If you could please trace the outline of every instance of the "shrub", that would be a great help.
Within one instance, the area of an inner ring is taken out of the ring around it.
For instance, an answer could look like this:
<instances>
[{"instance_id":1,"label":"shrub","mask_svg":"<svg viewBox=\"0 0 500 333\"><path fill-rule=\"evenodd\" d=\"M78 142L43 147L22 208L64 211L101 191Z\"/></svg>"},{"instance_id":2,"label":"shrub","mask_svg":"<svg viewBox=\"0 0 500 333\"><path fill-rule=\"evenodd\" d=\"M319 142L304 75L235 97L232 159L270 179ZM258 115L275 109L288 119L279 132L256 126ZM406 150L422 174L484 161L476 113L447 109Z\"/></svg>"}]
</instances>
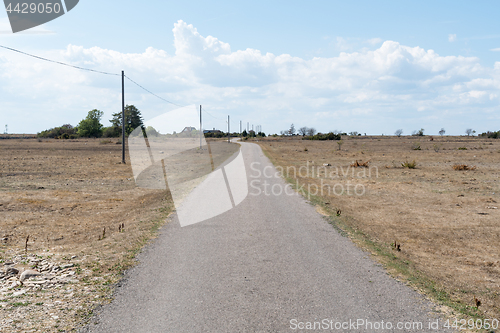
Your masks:
<instances>
[{"instance_id":1,"label":"shrub","mask_svg":"<svg viewBox=\"0 0 500 333\"><path fill-rule=\"evenodd\" d=\"M467 150L467 148L465 147L459 147L458 150Z\"/></svg>"},{"instance_id":2,"label":"shrub","mask_svg":"<svg viewBox=\"0 0 500 333\"><path fill-rule=\"evenodd\" d=\"M465 164L457 164L452 166L454 170L458 171L475 170L476 168L476 166L469 166Z\"/></svg>"},{"instance_id":3,"label":"shrub","mask_svg":"<svg viewBox=\"0 0 500 333\"><path fill-rule=\"evenodd\" d=\"M120 137L122 133L120 132L122 132L121 128L115 126L111 126L109 127L105 127L103 130L102 137L106 138L115 137Z\"/></svg>"},{"instance_id":4,"label":"shrub","mask_svg":"<svg viewBox=\"0 0 500 333\"><path fill-rule=\"evenodd\" d=\"M419 142L414 142L412 145L412 150L421 150L421 147Z\"/></svg>"},{"instance_id":5,"label":"shrub","mask_svg":"<svg viewBox=\"0 0 500 333\"><path fill-rule=\"evenodd\" d=\"M489 131L481 134L482 137L493 138L495 139L500 138L500 130L498 131L492 131L494 132Z\"/></svg>"},{"instance_id":6,"label":"shrub","mask_svg":"<svg viewBox=\"0 0 500 333\"><path fill-rule=\"evenodd\" d=\"M43 131L37 134L38 139L39 138L61 138L61 136L66 136L63 138L70 138L72 134L76 136L77 130L76 128L69 124L66 124L59 127L52 128L48 130Z\"/></svg>"},{"instance_id":7,"label":"shrub","mask_svg":"<svg viewBox=\"0 0 500 333\"><path fill-rule=\"evenodd\" d=\"M341 135L339 134L335 134L332 132L330 132L326 134L320 133L313 135L303 137L303 140L319 140L323 141L328 140L341 140Z\"/></svg>"},{"instance_id":8,"label":"shrub","mask_svg":"<svg viewBox=\"0 0 500 333\"><path fill-rule=\"evenodd\" d=\"M417 163L414 159L412 162L406 161L400 164L405 168L414 169L415 169L417 164Z\"/></svg>"}]
</instances>

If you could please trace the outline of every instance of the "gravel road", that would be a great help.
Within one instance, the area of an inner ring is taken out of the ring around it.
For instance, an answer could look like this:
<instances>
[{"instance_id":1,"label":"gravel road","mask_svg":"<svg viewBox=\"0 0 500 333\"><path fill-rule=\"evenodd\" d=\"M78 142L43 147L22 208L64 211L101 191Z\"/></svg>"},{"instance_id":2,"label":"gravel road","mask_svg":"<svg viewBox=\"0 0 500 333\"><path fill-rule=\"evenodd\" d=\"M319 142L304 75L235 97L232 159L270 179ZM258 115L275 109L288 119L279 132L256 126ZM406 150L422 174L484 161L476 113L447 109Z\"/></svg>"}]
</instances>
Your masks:
<instances>
[{"instance_id":1,"label":"gravel road","mask_svg":"<svg viewBox=\"0 0 500 333\"><path fill-rule=\"evenodd\" d=\"M181 227L175 216L163 227L158 239L138 256L140 263L128 272L117 288L114 301L100 309L90 323L82 332L317 332L443 332L443 321L439 320L439 330L429 329L429 323L435 324L437 317L432 304L408 287L392 278L364 252L360 250L347 238L342 236L300 195L256 195L258 187L264 192L264 181L275 188L275 193L285 186L284 180L276 177L268 178L252 169L266 170L269 176L272 165L256 144L242 143L242 150L249 180L253 181L249 194L243 202L225 213L200 223ZM417 328L418 323L422 323L422 328Z\"/></svg>"}]
</instances>

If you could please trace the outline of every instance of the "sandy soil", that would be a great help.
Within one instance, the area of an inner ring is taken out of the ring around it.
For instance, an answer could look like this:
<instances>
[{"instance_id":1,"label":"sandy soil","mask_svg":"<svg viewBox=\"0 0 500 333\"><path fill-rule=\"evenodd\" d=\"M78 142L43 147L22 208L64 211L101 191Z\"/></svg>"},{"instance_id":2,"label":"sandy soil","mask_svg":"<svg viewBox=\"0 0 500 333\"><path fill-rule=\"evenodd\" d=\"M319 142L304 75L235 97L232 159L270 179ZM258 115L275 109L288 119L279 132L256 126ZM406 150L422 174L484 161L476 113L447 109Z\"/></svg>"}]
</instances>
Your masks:
<instances>
[{"instance_id":1,"label":"sandy soil","mask_svg":"<svg viewBox=\"0 0 500 333\"><path fill-rule=\"evenodd\" d=\"M320 195L327 205L340 210L343 222L368 234L376 241L389 249L395 241L401 244L401 251L397 255L413 262L418 269L448 291L453 300L475 307L475 296L482 301L481 309L488 318L500 318L500 140L460 137L434 137L431 142L429 137L344 137L340 151L337 141L311 141L298 138L269 138L258 142L278 166L283 166L284 174ZM467 171L457 171L452 168L457 164L465 164L476 169ZM416 160L416 169L403 168L401 163ZM368 162L368 168L350 166L357 161ZM304 165L302 173L293 174ZM414 150L419 145L421 150Z\"/></svg>"}]
</instances>

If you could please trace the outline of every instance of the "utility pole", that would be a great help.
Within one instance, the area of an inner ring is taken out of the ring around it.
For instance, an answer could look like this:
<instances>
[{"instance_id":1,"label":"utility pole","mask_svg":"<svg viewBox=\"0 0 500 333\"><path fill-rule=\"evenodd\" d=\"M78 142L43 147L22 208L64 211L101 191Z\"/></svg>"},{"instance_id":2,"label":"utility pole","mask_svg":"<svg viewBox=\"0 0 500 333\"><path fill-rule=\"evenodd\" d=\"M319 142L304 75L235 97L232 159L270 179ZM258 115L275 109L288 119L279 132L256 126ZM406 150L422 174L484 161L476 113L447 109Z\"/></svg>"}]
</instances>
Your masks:
<instances>
[{"instance_id":1,"label":"utility pole","mask_svg":"<svg viewBox=\"0 0 500 333\"><path fill-rule=\"evenodd\" d=\"M247 132L249 132L249 122L247 122Z\"/></svg>"},{"instance_id":2,"label":"utility pole","mask_svg":"<svg viewBox=\"0 0 500 333\"><path fill-rule=\"evenodd\" d=\"M202 105L200 105L200 151L202 148L202 137L203 133L202 128Z\"/></svg>"},{"instance_id":3,"label":"utility pole","mask_svg":"<svg viewBox=\"0 0 500 333\"><path fill-rule=\"evenodd\" d=\"M240 128L239 133L241 138L242 130L242 122L240 119Z\"/></svg>"},{"instance_id":4,"label":"utility pole","mask_svg":"<svg viewBox=\"0 0 500 333\"><path fill-rule=\"evenodd\" d=\"M228 143L230 143L230 117L228 114Z\"/></svg>"},{"instance_id":5,"label":"utility pole","mask_svg":"<svg viewBox=\"0 0 500 333\"><path fill-rule=\"evenodd\" d=\"M122 162L123 164L127 163L125 161L125 105L124 86L124 72L122 69Z\"/></svg>"}]
</instances>

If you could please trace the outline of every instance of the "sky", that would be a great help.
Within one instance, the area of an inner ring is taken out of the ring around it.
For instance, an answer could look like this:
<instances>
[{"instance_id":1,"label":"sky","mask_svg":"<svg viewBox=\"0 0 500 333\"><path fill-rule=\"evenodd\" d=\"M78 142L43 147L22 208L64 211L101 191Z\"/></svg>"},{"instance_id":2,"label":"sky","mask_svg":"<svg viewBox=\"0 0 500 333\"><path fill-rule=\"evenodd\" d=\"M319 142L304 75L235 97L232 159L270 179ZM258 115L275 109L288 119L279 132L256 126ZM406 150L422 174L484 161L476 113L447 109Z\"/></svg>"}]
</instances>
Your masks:
<instances>
[{"instance_id":1,"label":"sky","mask_svg":"<svg viewBox=\"0 0 500 333\"><path fill-rule=\"evenodd\" d=\"M239 130L239 122L260 125L265 133L280 133L291 125L313 127L321 132L337 131L392 135L399 128L407 135L424 127L425 134L436 135L442 127L451 135L463 135L468 127L480 132L500 129L500 26L498 22L500 2L496 1L271 1L153 1L141 2L124 0L119 2L82 0L73 10L49 23L13 35L5 10L0 10L0 45L81 67L119 74L124 70L126 75L153 93L175 104L167 103L125 80L125 104L132 104L140 109L145 120L176 110L179 105L204 105L204 128L226 129L229 114L232 131ZM121 78L79 70L43 61L0 48L0 131L8 124L8 133L33 133L64 124L77 125L93 108L104 111L102 123L109 127L112 114L121 111Z\"/></svg>"}]
</instances>

